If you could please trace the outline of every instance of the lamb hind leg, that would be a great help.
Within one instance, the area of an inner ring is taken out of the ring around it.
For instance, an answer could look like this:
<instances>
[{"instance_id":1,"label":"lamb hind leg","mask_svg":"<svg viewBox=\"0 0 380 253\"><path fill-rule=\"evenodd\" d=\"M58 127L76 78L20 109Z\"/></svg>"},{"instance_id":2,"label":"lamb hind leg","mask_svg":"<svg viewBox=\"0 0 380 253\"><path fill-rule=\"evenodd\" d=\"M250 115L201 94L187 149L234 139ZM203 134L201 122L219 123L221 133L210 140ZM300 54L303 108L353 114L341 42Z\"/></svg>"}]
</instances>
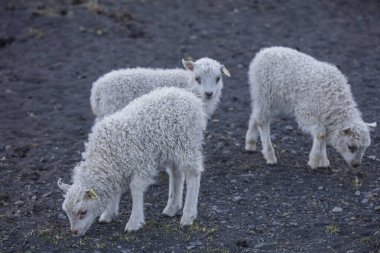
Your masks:
<instances>
[{"instance_id":1,"label":"lamb hind leg","mask_svg":"<svg viewBox=\"0 0 380 253\"><path fill-rule=\"evenodd\" d=\"M260 122L259 126L259 130L263 148L262 151L263 155L266 160L267 164L272 165L276 164L277 163L277 159L275 155L274 149L272 145L270 134L270 121L267 119Z\"/></svg>"},{"instance_id":2,"label":"lamb hind leg","mask_svg":"<svg viewBox=\"0 0 380 253\"><path fill-rule=\"evenodd\" d=\"M130 189L132 197L132 211L129 220L126 225L125 230L129 232L138 230L139 229L143 226L144 222L144 214L143 197L144 193L149 185L151 184L151 180L146 178L141 178L134 176L131 181L130 184Z\"/></svg>"},{"instance_id":3,"label":"lamb hind leg","mask_svg":"<svg viewBox=\"0 0 380 253\"><path fill-rule=\"evenodd\" d=\"M313 169L327 167L331 166L327 157L326 146L326 132L324 127L316 127L312 132L313 139L313 143L312 148L309 155L309 160L308 165Z\"/></svg>"},{"instance_id":4,"label":"lamb hind leg","mask_svg":"<svg viewBox=\"0 0 380 253\"><path fill-rule=\"evenodd\" d=\"M256 151L257 145L258 134L259 134L257 122L256 117L256 113L254 112L252 112L249 122L245 140L245 149L248 151Z\"/></svg>"},{"instance_id":5,"label":"lamb hind leg","mask_svg":"<svg viewBox=\"0 0 380 253\"><path fill-rule=\"evenodd\" d=\"M164 210L162 214L172 217L182 208L183 191L184 181L184 176L182 172L178 170L178 167L177 167L172 166L167 168L167 172L169 176L169 193L167 205Z\"/></svg>"}]
</instances>

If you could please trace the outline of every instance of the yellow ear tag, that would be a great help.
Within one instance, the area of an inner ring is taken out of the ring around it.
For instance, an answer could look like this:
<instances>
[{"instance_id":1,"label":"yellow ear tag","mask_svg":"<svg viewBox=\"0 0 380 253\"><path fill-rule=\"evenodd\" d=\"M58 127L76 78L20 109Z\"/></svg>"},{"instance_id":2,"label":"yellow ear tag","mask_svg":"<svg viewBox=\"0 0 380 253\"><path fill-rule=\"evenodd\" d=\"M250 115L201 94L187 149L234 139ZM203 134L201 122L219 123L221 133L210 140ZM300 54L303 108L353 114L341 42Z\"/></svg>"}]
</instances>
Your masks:
<instances>
[{"instance_id":1,"label":"yellow ear tag","mask_svg":"<svg viewBox=\"0 0 380 253\"><path fill-rule=\"evenodd\" d=\"M88 196L92 199L96 199L98 197L97 194L94 189L92 189L88 191Z\"/></svg>"},{"instance_id":2,"label":"yellow ear tag","mask_svg":"<svg viewBox=\"0 0 380 253\"><path fill-rule=\"evenodd\" d=\"M229 71L226 67L223 66L222 69L222 71L226 76L231 77L231 75Z\"/></svg>"}]
</instances>

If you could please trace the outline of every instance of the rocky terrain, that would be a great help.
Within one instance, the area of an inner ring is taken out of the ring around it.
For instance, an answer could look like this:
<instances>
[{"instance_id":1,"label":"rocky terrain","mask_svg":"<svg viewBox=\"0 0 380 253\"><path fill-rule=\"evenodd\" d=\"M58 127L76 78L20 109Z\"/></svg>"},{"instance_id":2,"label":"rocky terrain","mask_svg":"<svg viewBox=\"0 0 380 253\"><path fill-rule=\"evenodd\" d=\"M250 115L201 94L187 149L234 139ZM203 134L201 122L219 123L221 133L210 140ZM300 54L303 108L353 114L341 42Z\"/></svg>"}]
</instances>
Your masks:
<instances>
[{"instance_id":1,"label":"rocky terrain","mask_svg":"<svg viewBox=\"0 0 380 253\"><path fill-rule=\"evenodd\" d=\"M380 252L380 127L372 132L372 144L366 152L360 171L352 171L333 149L327 149L332 168L311 171L307 165L308 153L311 147L311 138L300 131L292 119L282 118L272 124L272 136L279 162L277 166L267 166L260 152L248 153L244 151L244 138L250 111L250 102L247 83L247 68L256 52L263 47L279 45L292 47L322 60L336 64L347 76L364 119L369 122L380 121L380 2L375 0L362 1L326 0L317 1L243 0L212 1L150 0L37 0L2 0L0 6L0 252L270 252ZM161 213L166 203L168 178L163 172L146 194L145 206L147 222L143 229L135 233L123 233L131 208L131 199L128 193L122 199L120 216L110 224L95 224L83 238L73 238L69 233L69 222L61 207L63 198L55 183L60 176L68 183L72 169L81 158L81 153L94 119L90 108L89 97L92 82L105 73L113 69L136 66L173 68L181 66L181 58L188 56L199 58L205 56L217 59L228 67L233 77L224 79L225 88L220 107L209 123L205 147L205 172L202 179L199 203L199 216L193 227L179 227L180 216L173 218L164 217Z\"/></svg>"}]
</instances>

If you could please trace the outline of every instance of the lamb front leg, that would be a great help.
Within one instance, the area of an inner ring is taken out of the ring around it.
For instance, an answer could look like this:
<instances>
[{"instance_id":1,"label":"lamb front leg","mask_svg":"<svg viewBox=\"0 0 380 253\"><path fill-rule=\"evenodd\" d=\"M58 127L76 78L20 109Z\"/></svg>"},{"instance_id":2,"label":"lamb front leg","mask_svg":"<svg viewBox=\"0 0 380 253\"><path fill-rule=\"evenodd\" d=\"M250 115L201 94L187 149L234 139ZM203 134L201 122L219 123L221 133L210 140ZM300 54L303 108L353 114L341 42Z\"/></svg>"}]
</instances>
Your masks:
<instances>
[{"instance_id":1,"label":"lamb front leg","mask_svg":"<svg viewBox=\"0 0 380 253\"><path fill-rule=\"evenodd\" d=\"M327 157L326 146L327 141L326 140L326 131L324 127L316 127L312 132L313 139L313 143L311 151L309 155L309 160L308 165L313 169L327 167L331 166Z\"/></svg>"},{"instance_id":2,"label":"lamb front leg","mask_svg":"<svg viewBox=\"0 0 380 253\"><path fill-rule=\"evenodd\" d=\"M107 208L101 215L99 219L99 222L102 223L109 223L112 219L113 218L117 216L119 211L120 194L118 194L118 195L112 198Z\"/></svg>"},{"instance_id":3,"label":"lamb front leg","mask_svg":"<svg viewBox=\"0 0 380 253\"><path fill-rule=\"evenodd\" d=\"M125 230L125 231L132 232L130 231L135 231L141 228L145 222L144 219L144 204L143 197L144 193L149 185L150 185L150 180L148 179L141 178L137 177L133 177L130 184L130 189L132 197L132 211L129 220L126 225Z\"/></svg>"}]
</instances>

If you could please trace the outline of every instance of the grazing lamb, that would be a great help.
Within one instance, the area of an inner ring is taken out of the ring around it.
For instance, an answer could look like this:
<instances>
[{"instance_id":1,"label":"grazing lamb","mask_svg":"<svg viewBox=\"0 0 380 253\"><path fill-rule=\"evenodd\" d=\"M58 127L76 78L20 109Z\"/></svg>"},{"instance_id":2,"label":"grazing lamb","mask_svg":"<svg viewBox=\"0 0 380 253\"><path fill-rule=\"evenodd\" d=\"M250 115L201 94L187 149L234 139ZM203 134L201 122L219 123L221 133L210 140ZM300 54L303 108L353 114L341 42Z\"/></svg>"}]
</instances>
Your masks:
<instances>
[{"instance_id":1,"label":"grazing lamb","mask_svg":"<svg viewBox=\"0 0 380 253\"><path fill-rule=\"evenodd\" d=\"M249 123L249 128L246 135L246 150L255 151L259 132L262 143L262 152L268 164L276 164L277 161L270 137L270 121L280 113L284 113L294 116L298 124L302 130L312 135L313 143L308 164L313 169L320 167L329 167L326 151L326 144L332 145L344 158L349 165L355 168L359 166L365 150L370 144L369 127L375 127L376 123L369 124L364 122L351 93L350 87L344 75L333 65L318 61L310 56L289 48L279 47L272 47L261 50L252 61L248 72L252 102L252 112Z\"/></svg>"},{"instance_id":2,"label":"grazing lamb","mask_svg":"<svg viewBox=\"0 0 380 253\"><path fill-rule=\"evenodd\" d=\"M132 211L128 222L124 231L132 231L140 229L144 223L143 202L143 195L147 188L153 181L154 176L158 173L158 168L168 167L173 180L169 190L170 196L164 212L172 217L182 208L182 174L186 179L187 190L181 225L191 225L197 214L197 205L201 173L203 169L203 159L202 152L203 136L207 120L202 101L192 93L180 88L169 87L157 89L136 99L123 109L106 117L94 125L83 155L83 160L74 169L72 185L65 184L58 180L58 187L64 191L65 198L62 207L69 217L71 228L71 233L76 236L81 236L88 230L96 217L100 216L99 222L109 222L118 212L120 196L127 190L128 182L132 197Z\"/></svg>"},{"instance_id":3,"label":"grazing lamb","mask_svg":"<svg viewBox=\"0 0 380 253\"><path fill-rule=\"evenodd\" d=\"M170 86L189 89L204 100L207 114L209 117L213 114L220 99L223 86L222 73L230 77L229 71L225 67L215 60L208 58L202 58L194 62L181 60L186 70L182 69L157 69L145 68L123 69L112 71L106 74L93 83L90 100L91 106L94 113L98 120L105 116L123 108L134 99L153 90L158 87Z\"/></svg>"}]
</instances>

